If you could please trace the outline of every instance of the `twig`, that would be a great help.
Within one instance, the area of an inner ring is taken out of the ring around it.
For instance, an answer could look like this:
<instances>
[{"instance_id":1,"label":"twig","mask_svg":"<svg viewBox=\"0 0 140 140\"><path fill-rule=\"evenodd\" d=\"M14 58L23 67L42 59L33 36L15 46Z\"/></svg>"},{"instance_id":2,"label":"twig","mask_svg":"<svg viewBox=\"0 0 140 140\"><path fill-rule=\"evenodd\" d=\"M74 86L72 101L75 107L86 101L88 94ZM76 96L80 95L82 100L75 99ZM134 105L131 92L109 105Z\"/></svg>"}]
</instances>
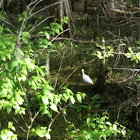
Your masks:
<instances>
[{"instance_id":1,"label":"twig","mask_svg":"<svg viewBox=\"0 0 140 140\"><path fill-rule=\"evenodd\" d=\"M74 70L73 71L68 77L67 75L67 77L61 85L61 88L65 83L73 74L74 73L76 73L74 72L78 70L77 69L81 66L79 66Z\"/></svg>"},{"instance_id":2,"label":"twig","mask_svg":"<svg viewBox=\"0 0 140 140\"><path fill-rule=\"evenodd\" d=\"M52 130L50 129L52 125L55 120L61 113L60 111L58 114L57 112L57 114L51 121L48 127L48 131Z\"/></svg>"},{"instance_id":3,"label":"twig","mask_svg":"<svg viewBox=\"0 0 140 140\"><path fill-rule=\"evenodd\" d=\"M41 1L42 1L44 0L39 0L37 3L35 0L35 5L33 7L30 11L31 14L33 10ZM30 4L30 6L31 6L31 5Z\"/></svg>"},{"instance_id":4,"label":"twig","mask_svg":"<svg viewBox=\"0 0 140 140\"><path fill-rule=\"evenodd\" d=\"M126 68L113 68L119 70L123 70L134 71L138 71L139 73L140 69L136 69Z\"/></svg>"},{"instance_id":5,"label":"twig","mask_svg":"<svg viewBox=\"0 0 140 140\"><path fill-rule=\"evenodd\" d=\"M126 82L126 81L131 79L135 77L135 75L136 77L139 71L136 72L136 73L128 78L121 81L116 82L119 83Z\"/></svg>"},{"instance_id":6,"label":"twig","mask_svg":"<svg viewBox=\"0 0 140 140\"><path fill-rule=\"evenodd\" d=\"M121 111L121 106L119 106L118 114L117 115L117 119L119 119L120 109Z\"/></svg>"},{"instance_id":7,"label":"twig","mask_svg":"<svg viewBox=\"0 0 140 140\"><path fill-rule=\"evenodd\" d=\"M32 14L29 18L35 15L36 14L37 14L42 11L52 6L59 4L61 2L58 2L54 3L41 9Z\"/></svg>"},{"instance_id":8,"label":"twig","mask_svg":"<svg viewBox=\"0 0 140 140\"><path fill-rule=\"evenodd\" d=\"M3 69L6 64L7 60L5 63L4 61L4 64L0 67L0 71Z\"/></svg>"},{"instance_id":9,"label":"twig","mask_svg":"<svg viewBox=\"0 0 140 140\"><path fill-rule=\"evenodd\" d=\"M19 125L19 126L23 131L27 133L27 132L23 127ZM14 118L13 118L16 123L19 124L19 122Z\"/></svg>"},{"instance_id":10,"label":"twig","mask_svg":"<svg viewBox=\"0 0 140 140\"><path fill-rule=\"evenodd\" d=\"M31 29L30 30L29 32L31 32L40 25L44 22L50 18L54 17L55 16L51 16L46 18L36 25Z\"/></svg>"},{"instance_id":11,"label":"twig","mask_svg":"<svg viewBox=\"0 0 140 140\"><path fill-rule=\"evenodd\" d=\"M41 55L42 53L54 40L59 36L65 32L66 32L70 29L67 29L63 31L56 36L47 44L45 48L44 47L40 53Z\"/></svg>"},{"instance_id":12,"label":"twig","mask_svg":"<svg viewBox=\"0 0 140 140\"><path fill-rule=\"evenodd\" d=\"M64 51L60 64L57 76L56 75L56 80L54 86L54 90L56 88L57 82L59 78L60 72L62 68L63 59L65 55L66 51Z\"/></svg>"}]
</instances>

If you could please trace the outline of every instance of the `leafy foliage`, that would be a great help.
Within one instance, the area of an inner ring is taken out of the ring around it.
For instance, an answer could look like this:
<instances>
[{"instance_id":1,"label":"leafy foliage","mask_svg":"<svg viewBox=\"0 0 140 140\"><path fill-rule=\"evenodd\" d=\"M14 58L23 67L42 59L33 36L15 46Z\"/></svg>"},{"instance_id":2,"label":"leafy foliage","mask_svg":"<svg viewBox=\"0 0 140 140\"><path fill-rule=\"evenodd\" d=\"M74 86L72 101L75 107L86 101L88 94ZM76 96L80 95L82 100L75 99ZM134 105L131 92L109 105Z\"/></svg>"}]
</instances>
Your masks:
<instances>
[{"instance_id":1,"label":"leafy foliage","mask_svg":"<svg viewBox=\"0 0 140 140\"><path fill-rule=\"evenodd\" d=\"M26 139L29 139L29 136L33 135L41 138L51 139L50 133L52 124L60 113L66 114L66 110L68 106L73 107L77 112L79 119L83 121L82 111L85 110L86 114L84 120L83 128L75 129L73 122L67 121L69 125L70 130L70 135L72 135L74 139L105 139L118 136L120 134L126 137L126 128L118 123L110 123L108 115L105 111L102 117L96 113L91 114L91 110L94 108L95 110L100 107L100 104L94 105L95 101L99 98L99 95L94 96L89 104L85 105L81 105L83 99L86 97L86 94L79 92L75 95L72 90L71 90L66 87L60 87L55 90L49 81L47 73L47 69L46 65L38 62L39 58L44 57L45 52L52 50L56 51L59 48L53 44L54 39L63 33L63 25L68 22L67 16L62 20L60 24L53 22L48 25L43 27L40 31L36 33L38 38L32 38L31 33L39 24L35 26L31 25L32 29L29 30L27 27L27 22L31 17L31 12L29 7L29 12L24 12L19 16L18 21L21 25L20 30L13 34L11 30L7 28L5 28L4 24L0 26L0 110L6 110L8 115L12 112L25 117L29 116L29 122L24 124L27 130L26 133ZM114 57L113 50L112 46L108 46L102 45L97 44L96 46L102 50L100 51L96 51L94 55L101 59L106 59L110 57ZM16 130L12 122L8 122L8 127L0 131L0 139L17 139L17 135L12 132ZM128 52L124 55L137 63L139 62L140 58L140 53L135 51L136 50L130 47ZM42 115L39 117L44 117L43 119L49 118L48 126L42 126L34 127L33 123L38 115ZM5 17L3 16L1 11L0 16L1 21L5 21ZM82 20L87 22L88 18L85 16ZM63 43L59 42L59 46L63 46ZM139 75L137 81L140 81ZM78 102L80 105L74 105ZM44 52L43 56L41 54Z\"/></svg>"},{"instance_id":2,"label":"leafy foliage","mask_svg":"<svg viewBox=\"0 0 140 140\"><path fill-rule=\"evenodd\" d=\"M97 47L101 49L101 51L96 51L96 53L92 54L98 57L100 59L105 59L111 57L115 56L114 55L113 52L113 48L110 46L108 46L96 44Z\"/></svg>"},{"instance_id":3,"label":"leafy foliage","mask_svg":"<svg viewBox=\"0 0 140 140\"><path fill-rule=\"evenodd\" d=\"M140 52L136 52L132 50L134 49L131 47L128 48L128 50L130 51L125 54L126 57L131 59L131 61L135 61L137 64L140 60ZM138 50L140 50L139 48Z\"/></svg>"},{"instance_id":4,"label":"leafy foliage","mask_svg":"<svg viewBox=\"0 0 140 140\"><path fill-rule=\"evenodd\" d=\"M8 124L8 128L6 128L0 131L0 139L3 140L17 140L17 135L12 132L15 131L15 127L14 127L12 122L9 122Z\"/></svg>"},{"instance_id":5,"label":"leafy foliage","mask_svg":"<svg viewBox=\"0 0 140 140\"><path fill-rule=\"evenodd\" d=\"M75 128L74 124L69 124L70 134L73 138L73 139L78 140L91 140L89 139L98 140L102 139L106 140L108 138L116 137L121 134L124 138L126 135L126 128L118 123L117 122L111 123L109 120L108 113L106 111L104 112L102 117L98 114L97 113L91 114L91 110L95 110L95 112L98 107L99 109L99 105L94 105L95 102L98 98L99 100L99 95L96 95L92 97L92 101L87 105L86 106L82 105L81 105L77 107L74 104L73 108L75 108L79 117L79 113L80 115L81 121L83 117L82 116L80 113L83 109L87 109L86 110L84 110L88 112L86 116L87 116L82 127L83 128L77 129ZM81 106L81 110L80 108Z\"/></svg>"},{"instance_id":6,"label":"leafy foliage","mask_svg":"<svg viewBox=\"0 0 140 140\"><path fill-rule=\"evenodd\" d=\"M81 133L77 135L75 139L78 140L86 139L87 140L91 139L96 140L102 139L106 140L108 138L112 136L115 137L119 134L122 134L125 138L126 134L126 130L124 126L118 124L117 122L113 123L113 124L106 120L110 119L105 115L106 116L100 117L91 118L89 117L87 118L83 126L83 129L79 132Z\"/></svg>"},{"instance_id":7,"label":"leafy foliage","mask_svg":"<svg viewBox=\"0 0 140 140\"><path fill-rule=\"evenodd\" d=\"M34 46L31 46L31 40L29 31L24 31L25 26L25 22L28 17L27 13L23 13L23 15L18 19L20 23L22 20L20 32L17 32L18 36L6 33L7 29L9 32L10 30L1 25L0 28L0 63L1 61L0 70L0 110L6 110L9 115L13 111L17 114L25 115L29 115L30 120L27 128L28 130L26 139L28 139L30 134L40 137L45 137L49 140L51 138L50 133L52 122L56 119L53 116L53 111L60 115L62 106L65 108L64 103L69 104L70 101L74 105L77 99L80 103L84 97L85 99L85 94L79 92L75 94L69 89L63 86L60 93L56 93L53 88L48 82L47 77L46 70L47 72L47 67L43 65L41 66L36 65L35 60L33 56L36 49ZM40 32L37 34L44 34L46 38L40 38L36 40L37 46L40 48L47 48L47 46L52 46L52 41L51 43L50 37L59 34L63 30L62 26L57 23L51 23L50 26L44 27L45 31ZM41 126L33 129L33 123L39 112L42 116L46 114L53 121L49 123L48 127ZM17 135L13 134L13 133L10 129L14 129L11 122L9 124L9 129L5 129L1 131L1 135L0 135L2 139L17 139ZM66 19L61 22L65 23ZM36 105L33 104L36 103ZM32 115L35 114L35 116Z\"/></svg>"}]
</instances>

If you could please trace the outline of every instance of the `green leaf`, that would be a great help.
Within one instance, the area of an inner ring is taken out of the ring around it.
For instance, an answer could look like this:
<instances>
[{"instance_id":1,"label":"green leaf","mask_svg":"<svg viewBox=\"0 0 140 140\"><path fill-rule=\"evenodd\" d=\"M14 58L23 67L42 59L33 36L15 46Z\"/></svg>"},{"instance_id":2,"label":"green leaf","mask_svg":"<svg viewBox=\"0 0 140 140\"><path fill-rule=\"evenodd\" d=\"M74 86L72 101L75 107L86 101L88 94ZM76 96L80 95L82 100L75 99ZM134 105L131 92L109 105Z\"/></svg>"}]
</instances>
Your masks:
<instances>
[{"instance_id":1,"label":"green leaf","mask_svg":"<svg viewBox=\"0 0 140 140\"><path fill-rule=\"evenodd\" d=\"M39 129L41 128L37 128L36 133L39 137L43 138L44 137L46 133L44 133L44 130Z\"/></svg>"},{"instance_id":2,"label":"green leaf","mask_svg":"<svg viewBox=\"0 0 140 140\"><path fill-rule=\"evenodd\" d=\"M77 94L77 99L81 104L82 100L82 96L79 94Z\"/></svg>"},{"instance_id":3,"label":"green leaf","mask_svg":"<svg viewBox=\"0 0 140 140\"><path fill-rule=\"evenodd\" d=\"M111 126L112 124L110 122L106 122L107 125Z\"/></svg>"},{"instance_id":4,"label":"green leaf","mask_svg":"<svg viewBox=\"0 0 140 140\"><path fill-rule=\"evenodd\" d=\"M26 75L27 75L27 71L26 66L23 66L22 68L22 72Z\"/></svg>"},{"instance_id":5,"label":"green leaf","mask_svg":"<svg viewBox=\"0 0 140 140\"><path fill-rule=\"evenodd\" d=\"M37 33L37 35L44 34L44 33L45 32L41 31Z\"/></svg>"},{"instance_id":6,"label":"green leaf","mask_svg":"<svg viewBox=\"0 0 140 140\"><path fill-rule=\"evenodd\" d=\"M2 60L5 61L6 61L6 55L1 55Z\"/></svg>"},{"instance_id":7,"label":"green leaf","mask_svg":"<svg viewBox=\"0 0 140 140\"><path fill-rule=\"evenodd\" d=\"M21 18L18 18L18 22L22 21L23 19L23 17L19 17Z\"/></svg>"},{"instance_id":8,"label":"green leaf","mask_svg":"<svg viewBox=\"0 0 140 140\"><path fill-rule=\"evenodd\" d=\"M101 117L101 120L100 118L99 123L103 123L101 122L105 121L105 117Z\"/></svg>"},{"instance_id":9,"label":"green leaf","mask_svg":"<svg viewBox=\"0 0 140 140\"><path fill-rule=\"evenodd\" d=\"M104 140L106 140L106 135L103 131L102 133L102 137L103 135Z\"/></svg>"},{"instance_id":10,"label":"green leaf","mask_svg":"<svg viewBox=\"0 0 140 140\"><path fill-rule=\"evenodd\" d=\"M89 123L89 127L90 126L93 128L95 128L96 125L93 123Z\"/></svg>"},{"instance_id":11,"label":"green leaf","mask_svg":"<svg viewBox=\"0 0 140 140\"><path fill-rule=\"evenodd\" d=\"M42 114L42 115L47 114L48 110L48 107L47 106L43 104L43 106L40 106L40 110Z\"/></svg>"},{"instance_id":12,"label":"green leaf","mask_svg":"<svg viewBox=\"0 0 140 140\"><path fill-rule=\"evenodd\" d=\"M91 119L92 118L87 118L86 122L88 123L86 124L89 124Z\"/></svg>"},{"instance_id":13,"label":"green leaf","mask_svg":"<svg viewBox=\"0 0 140 140\"><path fill-rule=\"evenodd\" d=\"M97 55L99 59L103 59L102 55L100 51L97 51Z\"/></svg>"},{"instance_id":14,"label":"green leaf","mask_svg":"<svg viewBox=\"0 0 140 140\"><path fill-rule=\"evenodd\" d=\"M10 64L11 70L12 70L17 67L18 63L16 60L13 60Z\"/></svg>"},{"instance_id":15,"label":"green leaf","mask_svg":"<svg viewBox=\"0 0 140 140\"><path fill-rule=\"evenodd\" d=\"M26 79L26 75L22 74L21 73L21 77L19 77L19 82L21 80L25 81Z\"/></svg>"},{"instance_id":16,"label":"green leaf","mask_svg":"<svg viewBox=\"0 0 140 140\"><path fill-rule=\"evenodd\" d=\"M53 103L50 107L53 111L58 112L57 106L54 104Z\"/></svg>"},{"instance_id":17,"label":"green leaf","mask_svg":"<svg viewBox=\"0 0 140 140\"><path fill-rule=\"evenodd\" d=\"M19 48L18 48L17 52L18 50L19 55L24 56L24 52Z\"/></svg>"},{"instance_id":18,"label":"green leaf","mask_svg":"<svg viewBox=\"0 0 140 140\"><path fill-rule=\"evenodd\" d=\"M98 125L99 128L103 129L104 128L103 125Z\"/></svg>"},{"instance_id":19,"label":"green leaf","mask_svg":"<svg viewBox=\"0 0 140 140\"><path fill-rule=\"evenodd\" d=\"M48 97L44 96L41 97L44 104L46 105L50 104L49 103Z\"/></svg>"},{"instance_id":20,"label":"green leaf","mask_svg":"<svg viewBox=\"0 0 140 140\"><path fill-rule=\"evenodd\" d=\"M125 138L126 135L126 130L122 130L122 133Z\"/></svg>"},{"instance_id":21,"label":"green leaf","mask_svg":"<svg viewBox=\"0 0 140 140\"><path fill-rule=\"evenodd\" d=\"M29 32L24 32L23 31L22 36L28 36L29 34Z\"/></svg>"},{"instance_id":22,"label":"green leaf","mask_svg":"<svg viewBox=\"0 0 140 140\"><path fill-rule=\"evenodd\" d=\"M44 33L47 39L50 39L50 34L47 32Z\"/></svg>"},{"instance_id":23,"label":"green leaf","mask_svg":"<svg viewBox=\"0 0 140 140\"><path fill-rule=\"evenodd\" d=\"M59 29L57 29L53 28L52 31L58 34L60 33Z\"/></svg>"},{"instance_id":24,"label":"green leaf","mask_svg":"<svg viewBox=\"0 0 140 140\"><path fill-rule=\"evenodd\" d=\"M31 132L35 132L35 128L33 128L29 131Z\"/></svg>"},{"instance_id":25,"label":"green leaf","mask_svg":"<svg viewBox=\"0 0 140 140\"><path fill-rule=\"evenodd\" d=\"M45 29L50 29L50 26L44 26L46 27L42 27Z\"/></svg>"},{"instance_id":26,"label":"green leaf","mask_svg":"<svg viewBox=\"0 0 140 140\"><path fill-rule=\"evenodd\" d=\"M11 130L16 131L15 127L13 126L13 122L8 122L8 128L13 129Z\"/></svg>"},{"instance_id":27,"label":"green leaf","mask_svg":"<svg viewBox=\"0 0 140 140\"><path fill-rule=\"evenodd\" d=\"M73 105L75 102L75 100L73 96L70 96L70 100L72 103Z\"/></svg>"},{"instance_id":28,"label":"green leaf","mask_svg":"<svg viewBox=\"0 0 140 140\"><path fill-rule=\"evenodd\" d=\"M35 40L38 44L42 44L43 43L43 39L40 38Z\"/></svg>"},{"instance_id":29,"label":"green leaf","mask_svg":"<svg viewBox=\"0 0 140 140\"><path fill-rule=\"evenodd\" d=\"M11 112L12 108L13 107L9 106L7 108L7 113L9 114Z\"/></svg>"},{"instance_id":30,"label":"green leaf","mask_svg":"<svg viewBox=\"0 0 140 140\"><path fill-rule=\"evenodd\" d=\"M6 19L4 16L0 15L0 17L4 22Z\"/></svg>"},{"instance_id":31,"label":"green leaf","mask_svg":"<svg viewBox=\"0 0 140 140\"><path fill-rule=\"evenodd\" d=\"M49 34L54 36L56 34L54 32L50 31L48 31Z\"/></svg>"},{"instance_id":32,"label":"green leaf","mask_svg":"<svg viewBox=\"0 0 140 140\"><path fill-rule=\"evenodd\" d=\"M15 111L15 115L19 114L19 110L17 108Z\"/></svg>"},{"instance_id":33,"label":"green leaf","mask_svg":"<svg viewBox=\"0 0 140 140\"><path fill-rule=\"evenodd\" d=\"M11 59L11 54L9 53L7 53L7 56L10 61Z\"/></svg>"},{"instance_id":34,"label":"green leaf","mask_svg":"<svg viewBox=\"0 0 140 140\"><path fill-rule=\"evenodd\" d=\"M58 25L58 23L53 22L51 23L50 24L50 25L52 28Z\"/></svg>"},{"instance_id":35,"label":"green leaf","mask_svg":"<svg viewBox=\"0 0 140 140\"><path fill-rule=\"evenodd\" d=\"M28 39L24 37L22 37L23 42L26 44L28 44Z\"/></svg>"},{"instance_id":36,"label":"green leaf","mask_svg":"<svg viewBox=\"0 0 140 140\"><path fill-rule=\"evenodd\" d=\"M50 138L51 140L51 137L49 133L46 133L45 137L49 140Z\"/></svg>"}]
</instances>

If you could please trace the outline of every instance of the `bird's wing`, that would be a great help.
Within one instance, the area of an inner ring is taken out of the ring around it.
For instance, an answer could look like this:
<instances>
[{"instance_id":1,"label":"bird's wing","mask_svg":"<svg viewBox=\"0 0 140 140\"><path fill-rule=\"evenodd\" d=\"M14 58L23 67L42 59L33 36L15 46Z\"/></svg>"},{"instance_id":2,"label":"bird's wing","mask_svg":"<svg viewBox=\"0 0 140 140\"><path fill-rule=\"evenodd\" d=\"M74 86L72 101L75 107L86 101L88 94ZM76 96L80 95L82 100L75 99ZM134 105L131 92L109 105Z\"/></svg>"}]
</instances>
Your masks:
<instances>
[{"instance_id":1,"label":"bird's wing","mask_svg":"<svg viewBox=\"0 0 140 140\"><path fill-rule=\"evenodd\" d=\"M84 82L93 84L93 82L89 76L88 75L84 75L83 78Z\"/></svg>"}]
</instances>

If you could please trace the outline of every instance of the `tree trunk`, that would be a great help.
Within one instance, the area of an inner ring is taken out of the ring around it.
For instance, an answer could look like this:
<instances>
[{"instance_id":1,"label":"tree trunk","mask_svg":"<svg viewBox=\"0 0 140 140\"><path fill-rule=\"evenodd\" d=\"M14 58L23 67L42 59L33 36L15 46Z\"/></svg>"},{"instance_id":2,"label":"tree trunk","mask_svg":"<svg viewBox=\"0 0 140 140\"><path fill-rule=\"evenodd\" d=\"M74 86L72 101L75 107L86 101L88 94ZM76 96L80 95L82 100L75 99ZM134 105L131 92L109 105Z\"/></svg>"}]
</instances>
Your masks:
<instances>
[{"instance_id":1,"label":"tree trunk","mask_svg":"<svg viewBox=\"0 0 140 140\"><path fill-rule=\"evenodd\" d=\"M62 1L64 0L53 0L52 2L54 2L51 4L55 4L53 3L59 2L58 4L51 6L50 13L51 11L51 17L53 14L56 20L57 18L57 22L60 23L63 18L64 20L64 17L68 17L68 24L64 24L63 27L65 31L65 29L69 29L69 31L68 32L64 32L63 35L70 36L71 36L71 32L70 23L71 16L69 4L68 0Z\"/></svg>"},{"instance_id":2,"label":"tree trunk","mask_svg":"<svg viewBox=\"0 0 140 140\"><path fill-rule=\"evenodd\" d=\"M49 50L46 55L46 62L47 72L47 76L50 76L50 63L49 54Z\"/></svg>"},{"instance_id":3,"label":"tree trunk","mask_svg":"<svg viewBox=\"0 0 140 140\"><path fill-rule=\"evenodd\" d=\"M87 13L87 6L88 2L89 1L85 0L84 5L84 13Z\"/></svg>"},{"instance_id":4,"label":"tree trunk","mask_svg":"<svg viewBox=\"0 0 140 140\"><path fill-rule=\"evenodd\" d=\"M111 0L111 9L115 9L115 5L114 0Z\"/></svg>"},{"instance_id":5,"label":"tree trunk","mask_svg":"<svg viewBox=\"0 0 140 140\"><path fill-rule=\"evenodd\" d=\"M71 8L73 12L75 10L75 6L74 3L75 5L75 0L71 0Z\"/></svg>"},{"instance_id":6,"label":"tree trunk","mask_svg":"<svg viewBox=\"0 0 140 140\"><path fill-rule=\"evenodd\" d=\"M99 66L99 70L97 80L95 86L95 90L96 88L95 92L100 94L104 93L105 87L105 59L101 59L100 65Z\"/></svg>"},{"instance_id":7,"label":"tree trunk","mask_svg":"<svg viewBox=\"0 0 140 140\"><path fill-rule=\"evenodd\" d=\"M103 44L102 47L103 45L102 56L104 58L101 59L99 67L99 71L97 79L95 86L96 92L100 94L100 93L103 94L105 89L105 40L104 39L102 40Z\"/></svg>"},{"instance_id":8,"label":"tree trunk","mask_svg":"<svg viewBox=\"0 0 140 140\"><path fill-rule=\"evenodd\" d=\"M3 1L5 0L0 0L0 8L3 9Z\"/></svg>"}]
</instances>

